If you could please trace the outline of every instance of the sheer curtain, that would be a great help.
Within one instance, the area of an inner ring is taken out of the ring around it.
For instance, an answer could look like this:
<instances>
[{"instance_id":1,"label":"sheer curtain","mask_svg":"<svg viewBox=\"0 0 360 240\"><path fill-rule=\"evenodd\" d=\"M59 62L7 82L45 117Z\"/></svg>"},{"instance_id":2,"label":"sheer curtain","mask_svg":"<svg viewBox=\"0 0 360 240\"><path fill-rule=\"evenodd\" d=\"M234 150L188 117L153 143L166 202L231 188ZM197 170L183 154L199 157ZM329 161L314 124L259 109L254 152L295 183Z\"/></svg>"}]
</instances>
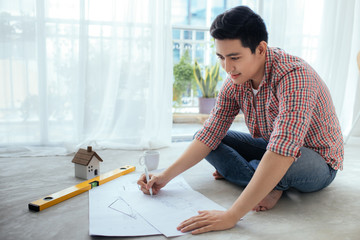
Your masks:
<instances>
[{"instance_id":1,"label":"sheer curtain","mask_svg":"<svg viewBox=\"0 0 360 240\"><path fill-rule=\"evenodd\" d=\"M0 1L0 156L63 154L74 151L79 147L90 144L97 148L118 148L135 149L158 148L169 145L171 138L172 51L171 22L171 0L19 0L15 1ZM264 18L269 32L269 45L279 47L306 60L318 71L330 89L343 131L347 135L359 110L358 102L360 98L359 75L356 65L356 55L360 47L360 1L352 0L343 1L335 0L244 0L243 4L248 5Z\"/></svg>"},{"instance_id":2,"label":"sheer curtain","mask_svg":"<svg viewBox=\"0 0 360 240\"><path fill-rule=\"evenodd\" d=\"M1 32L0 53L0 156L25 156L65 154L90 144L95 148L117 148L136 149L159 148L169 145L171 141L172 116L171 111L172 88L171 1L163 0L36 0L0 1Z\"/></svg>"},{"instance_id":3,"label":"sheer curtain","mask_svg":"<svg viewBox=\"0 0 360 240\"><path fill-rule=\"evenodd\" d=\"M326 83L331 93L344 135L347 136L353 124L354 118L360 110L358 104L360 97L359 86L359 74L356 63L356 55L360 49L360 1L354 0L343 1L335 0L300 0L296 1L276 0L261 0L256 2L255 6L266 22L269 34L269 45L282 48L288 52L301 57L311 64L320 75Z\"/></svg>"},{"instance_id":4,"label":"sheer curtain","mask_svg":"<svg viewBox=\"0 0 360 240\"><path fill-rule=\"evenodd\" d=\"M350 130L353 126L355 118L359 111L360 93L359 88L360 80L356 60L357 54L360 50L360 1L356 0L346 1L341 1L331 0L326 2L326 7L323 18L322 37L322 44L320 49L320 53L323 57L321 62L318 63L320 72L329 82L331 93L336 101L334 106L338 108L339 118L343 128L343 133L347 138ZM360 126L356 126L358 130Z\"/></svg>"}]
</instances>

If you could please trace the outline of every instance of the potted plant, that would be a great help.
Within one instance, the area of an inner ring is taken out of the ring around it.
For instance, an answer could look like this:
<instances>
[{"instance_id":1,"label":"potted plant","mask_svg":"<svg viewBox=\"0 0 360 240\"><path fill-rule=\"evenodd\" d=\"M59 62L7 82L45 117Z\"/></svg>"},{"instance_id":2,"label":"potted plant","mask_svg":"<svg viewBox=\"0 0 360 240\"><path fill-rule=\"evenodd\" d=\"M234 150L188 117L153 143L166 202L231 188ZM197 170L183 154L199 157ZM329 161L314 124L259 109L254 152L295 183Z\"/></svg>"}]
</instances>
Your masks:
<instances>
[{"instance_id":1,"label":"potted plant","mask_svg":"<svg viewBox=\"0 0 360 240\"><path fill-rule=\"evenodd\" d=\"M194 77L192 68L190 55L188 50L187 49L181 57L179 63L175 64L173 68L174 76L175 82L174 80L173 89L173 100L174 104L178 106L182 104L182 97L184 94L192 89L196 88L196 86L193 82Z\"/></svg>"},{"instance_id":2,"label":"potted plant","mask_svg":"<svg viewBox=\"0 0 360 240\"><path fill-rule=\"evenodd\" d=\"M217 63L213 66L206 66L205 69L205 73L204 78L201 69L197 61L195 60L193 71L194 71L194 76L197 84L202 94L202 95L199 99L199 113L204 114L209 114L212 109L215 105L217 93L217 91L216 87L218 83L221 79L221 77L219 73L220 69L219 63Z\"/></svg>"}]
</instances>

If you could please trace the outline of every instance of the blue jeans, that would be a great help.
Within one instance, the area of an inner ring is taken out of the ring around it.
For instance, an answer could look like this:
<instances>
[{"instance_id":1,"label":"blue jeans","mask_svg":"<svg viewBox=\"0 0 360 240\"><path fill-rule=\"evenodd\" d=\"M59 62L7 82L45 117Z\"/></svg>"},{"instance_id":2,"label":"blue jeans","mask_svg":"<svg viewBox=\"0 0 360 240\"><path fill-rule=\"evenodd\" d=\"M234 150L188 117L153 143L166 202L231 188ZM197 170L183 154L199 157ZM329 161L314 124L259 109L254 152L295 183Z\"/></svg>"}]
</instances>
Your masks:
<instances>
[{"instance_id":1,"label":"blue jeans","mask_svg":"<svg viewBox=\"0 0 360 240\"><path fill-rule=\"evenodd\" d=\"M229 130L217 149L213 150L205 159L227 180L237 185L245 187L251 179L262 157L266 151L267 141L261 138L252 138L250 134ZM275 188L278 190L286 190L290 188L294 188L302 192L313 192L324 188L332 182L336 175L337 171L330 167L320 155L314 151L303 146L300 150L302 155L290 166L287 172Z\"/></svg>"}]
</instances>

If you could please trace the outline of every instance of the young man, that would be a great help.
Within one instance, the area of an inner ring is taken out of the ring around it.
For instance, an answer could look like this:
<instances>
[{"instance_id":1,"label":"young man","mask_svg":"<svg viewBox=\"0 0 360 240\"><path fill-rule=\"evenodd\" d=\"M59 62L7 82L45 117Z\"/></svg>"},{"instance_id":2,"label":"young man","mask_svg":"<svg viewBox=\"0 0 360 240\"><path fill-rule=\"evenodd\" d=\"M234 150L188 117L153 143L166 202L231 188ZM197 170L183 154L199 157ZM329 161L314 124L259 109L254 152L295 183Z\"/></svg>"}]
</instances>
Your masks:
<instances>
[{"instance_id":1,"label":"young man","mask_svg":"<svg viewBox=\"0 0 360 240\"><path fill-rule=\"evenodd\" d=\"M148 183L143 175L138 182L144 193L148 194L151 186L155 194L173 178L196 164L204 158L216 168L214 175L216 179L222 178L246 188L228 211L204 211L180 224L178 230L185 232L190 231L194 234L231 228L250 210L260 211L272 209L286 189L294 188L302 192L310 192L317 191L329 185L335 177L338 169L342 169L343 155L343 143L342 134L329 91L325 84L313 69L300 58L292 56L277 48L267 47L267 32L263 20L249 8L241 6L232 9L218 16L212 24L210 31L215 40L216 52L222 66L228 75L220 91L216 104L204 126L195 136L194 140L178 160L161 174L153 175ZM250 134L227 130L241 109Z\"/></svg>"}]
</instances>

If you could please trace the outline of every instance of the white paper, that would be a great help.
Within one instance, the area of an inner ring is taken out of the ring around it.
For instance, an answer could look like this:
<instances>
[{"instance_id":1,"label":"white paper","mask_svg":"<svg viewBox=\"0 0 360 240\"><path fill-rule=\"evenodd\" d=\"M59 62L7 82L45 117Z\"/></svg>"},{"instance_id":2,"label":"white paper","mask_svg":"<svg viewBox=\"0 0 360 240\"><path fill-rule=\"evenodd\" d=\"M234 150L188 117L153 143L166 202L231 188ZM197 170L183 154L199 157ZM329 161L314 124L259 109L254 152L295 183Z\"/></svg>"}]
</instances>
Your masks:
<instances>
[{"instance_id":1,"label":"white paper","mask_svg":"<svg viewBox=\"0 0 360 240\"><path fill-rule=\"evenodd\" d=\"M177 182L177 184L170 184L160 191L158 195L150 196L138 191L124 191L121 196L125 201L131 205L134 210L135 210L154 227L167 237L172 237L185 234L176 229L179 224L183 221L198 214L198 210L224 210L226 209L210 200L203 195L191 189L188 189L184 187L186 183L183 179L181 180L185 182Z\"/></svg>"},{"instance_id":2,"label":"white paper","mask_svg":"<svg viewBox=\"0 0 360 240\"><path fill-rule=\"evenodd\" d=\"M137 188L136 181L139 175L133 176L135 174L128 174L92 189L89 192L89 235L112 236L136 236L157 235L161 233L154 228L126 203L120 197L120 188Z\"/></svg>"},{"instance_id":3,"label":"white paper","mask_svg":"<svg viewBox=\"0 0 360 240\"><path fill-rule=\"evenodd\" d=\"M183 221L193 216L197 215L199 210L225 210L223 207L213 202L201 194L191 189L184 179L180 176L169 182L157 195L151 196L143 194L138 188L136 182L140 175L138 174L129 174L100 186L89 191L89 223L90 235L117 236L135 236L163 234L168 237L184 235L175 228Z\"/></svg>"}]
</instances>

